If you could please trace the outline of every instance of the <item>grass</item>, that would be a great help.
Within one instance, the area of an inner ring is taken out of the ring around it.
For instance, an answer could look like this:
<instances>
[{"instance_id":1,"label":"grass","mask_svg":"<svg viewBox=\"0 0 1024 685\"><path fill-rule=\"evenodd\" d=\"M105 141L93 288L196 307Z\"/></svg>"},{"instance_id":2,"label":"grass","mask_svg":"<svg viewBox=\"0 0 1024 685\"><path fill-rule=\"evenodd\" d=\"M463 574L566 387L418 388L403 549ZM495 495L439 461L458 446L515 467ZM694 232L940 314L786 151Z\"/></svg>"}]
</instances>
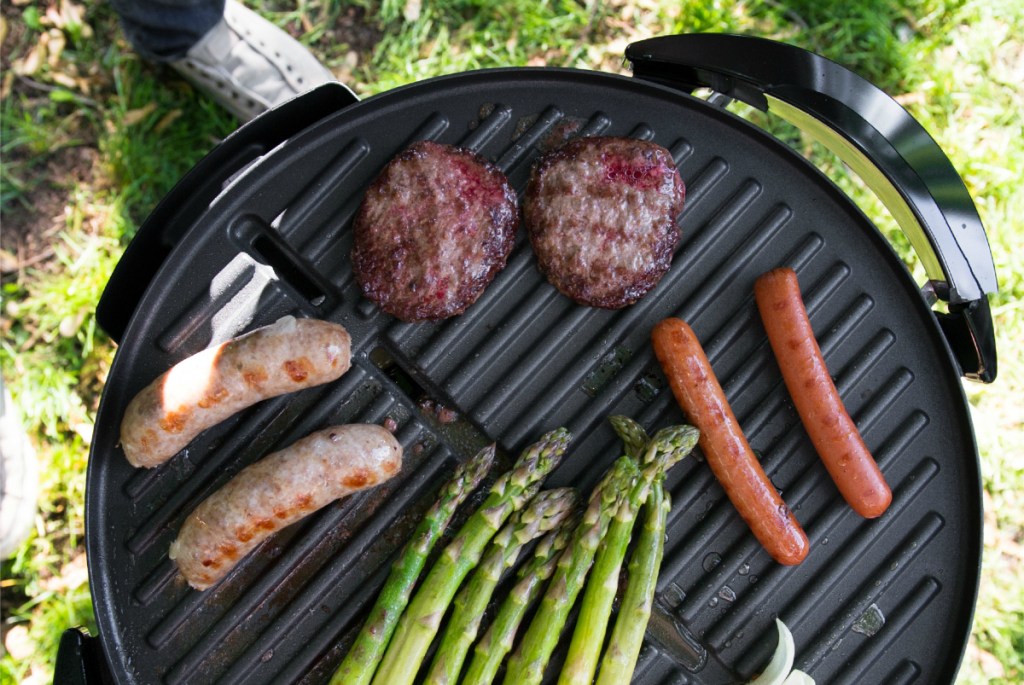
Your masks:
<instances>
[{"instance_id":1,"label":"grass","mask_svg":"<svg viewBox=\"0 0 1024 685\"><path fill-rule=\"evenodd\" d=\"M747 32L790 42L838 60L894 95L926 126L960 170L986 224L1000 279L1000 293L991 297L1000 353L1000 377L994 386L965 384L981 449L986 507L983 581L972 638L958 683L1018 683L1024 680L1024 373L1019 351L1024 345L1024 195L1019 180L1024 174L1024 6L1016 0L776 0L740 2L682 0L356 0L343 4L321 0L251 0L257 9L302 40L362 97L439 74L495 66L548 64L626 73L621 54L629 42L655 35L697 31ZM0 586L5 649L0 660L0 681L49 684L56 638L68 625L94 626L84 566L83 499L87 451L99 396L114 348L95 324L93 308L120 253L152 207L198 159L236 126L234 121L165 68L144 63L126 46L109 9L102 3L15 0L4 4L0 197L3 213L3 335L0 368L23 414L42 466L42 491L35 529L13 557L3 561ZM766 124L827 171L897 242L902 256L913 259L886 214L835 158L781 125Z\"/></svg>"}]
</instances>

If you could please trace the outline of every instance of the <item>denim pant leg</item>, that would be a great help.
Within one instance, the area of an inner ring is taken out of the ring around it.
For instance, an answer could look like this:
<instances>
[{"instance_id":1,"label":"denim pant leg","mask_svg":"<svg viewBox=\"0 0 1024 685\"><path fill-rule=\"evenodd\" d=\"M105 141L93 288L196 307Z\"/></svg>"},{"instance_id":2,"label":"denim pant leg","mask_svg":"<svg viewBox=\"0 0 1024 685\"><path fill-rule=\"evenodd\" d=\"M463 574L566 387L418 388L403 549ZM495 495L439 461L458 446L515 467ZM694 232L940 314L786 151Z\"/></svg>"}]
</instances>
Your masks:
<instances>
[{"instance_id":1,"label":"denim pant leg","mask_svg":"<svg viewBox=\"0 0 1024 685\"><path fill-rule=\"evenodd\" d=\"M137 53L144 58L155 61L172 61L184 57L187 51L223 17L225 0L110 0L111 5L120 18L125 35Z\"/></svg>"}]
</instances>

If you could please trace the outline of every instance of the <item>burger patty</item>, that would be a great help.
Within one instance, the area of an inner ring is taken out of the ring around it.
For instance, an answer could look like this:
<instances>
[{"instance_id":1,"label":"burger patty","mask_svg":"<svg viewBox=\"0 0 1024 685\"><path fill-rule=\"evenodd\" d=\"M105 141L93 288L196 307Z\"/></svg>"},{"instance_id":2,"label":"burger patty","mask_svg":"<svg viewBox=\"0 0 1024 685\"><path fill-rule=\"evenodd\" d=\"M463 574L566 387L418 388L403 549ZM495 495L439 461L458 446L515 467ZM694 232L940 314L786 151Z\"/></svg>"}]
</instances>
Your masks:
<instances>
[{"instance_id":1,"label":"burger patty","mask_svg":"<svg viewBox=\"0 0 1024 685\"><path fill-rule=\"evenodd\" d=\"M355 219L352 259L355 276L364 296L378 304L386 312L405 321L440 320L460 313L475 301L506 263L520 222L516 195L502 172L486 160L469 150L428 141L413 144L390 161L369 187Z\"/></svg>"},{"instance_id":2,"label":"burger patty","mask_svg":"<svg viewBox=\"0 0 1024 685\"><path fill-rule=\"evenodd\" d=\"M675 222L684 205L685 188L670 152L655 143L628 138L580 137L541 157L533 169L524 200L524 221L541 273L561 292L582 305L614 309L634 303L655 286L670 266L680 232Z\"/></svg>"}]
</instances>

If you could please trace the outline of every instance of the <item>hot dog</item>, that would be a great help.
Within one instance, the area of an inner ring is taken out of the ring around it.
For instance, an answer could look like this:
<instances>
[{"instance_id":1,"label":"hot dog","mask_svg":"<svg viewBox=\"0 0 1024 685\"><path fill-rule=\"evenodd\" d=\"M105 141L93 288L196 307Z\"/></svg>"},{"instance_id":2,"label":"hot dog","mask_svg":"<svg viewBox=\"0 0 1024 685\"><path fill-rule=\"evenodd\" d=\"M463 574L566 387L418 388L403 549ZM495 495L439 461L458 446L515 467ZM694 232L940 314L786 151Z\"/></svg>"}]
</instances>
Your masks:
<instances>
[{"instance_id":1,"label":"hot dog","mask_svg":"<svg viewBox=\"0 0 1024 685\"><path fill-rule=\"evenodd\" d=\"M892 501L892 493L881 472L844 406L824 361L801 297L797 275L791 268L779 268L762 275L755 283L755 298L772 348L795 407L810 438L842 496L857 513L867 518L879 517Z\"/></svg>"},{"instance_id":2,"label":"hot dog","mask_svg":"<svg viewBox=\"0 0 1024 685\"><path fill-rule=\"evenodd\" d=\"M350 367L350 336L342 326L328 322L287 316L276 322L200 352L178 363L135 396L127 407L121 426L121 444L128 461L135 466L154 467L166 461L183 448L203 430L264 399L328 382L340 377Z\"/></svg>"},{"instance_id":3,"label":"hot dog","mask_svg":"<svg viewBox=\"0 0 1024 685\"><path fill-rule=\"evenodd\" d=\"M800 563L808 554L809 542L802 528L764 472L748 444L706 356L693 330L681 319L671 318L658 322L652 333L654 350L677 401L690 420L700 431L699 444L711 469L732 503L766 551L780 564L793 565Z\"/></svg>"},{"instance_id":4,"label":"hot dog","mask_svg":"<svg viewBox=\"0 0 1024 685\"><path fill-rule=\"evenodd\" d=\"M270 535L337 499L385 481L400 470L403 449L391 433L380 426L369 424L354 424L327 428L316 432L246 467L202 503L187 517L176 539L171 545L169 555L192 587L204 590L223 578L239 560Z\"/></svg>"}]
</instances>

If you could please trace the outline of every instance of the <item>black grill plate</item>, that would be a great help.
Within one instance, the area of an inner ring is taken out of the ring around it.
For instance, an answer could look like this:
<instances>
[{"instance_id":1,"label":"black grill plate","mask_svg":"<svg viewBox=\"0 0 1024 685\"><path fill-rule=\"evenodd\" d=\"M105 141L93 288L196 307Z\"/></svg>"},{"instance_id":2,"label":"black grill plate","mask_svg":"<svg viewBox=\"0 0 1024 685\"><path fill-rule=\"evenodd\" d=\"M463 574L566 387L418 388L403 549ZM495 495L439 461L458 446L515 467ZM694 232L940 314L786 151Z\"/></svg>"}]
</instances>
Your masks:
<instances>
[{"instance_id":1,"label":"black grill plate","mask_svg":"<svg viewBox=\"0 0 1024 685\"><path fill-rule=\"evenodd\" d=\"M589 488L617 452L607 415L630 414L652 430L682 420L649 349L649 330L663 316L682 316L698 333L749 440L812 540L811 554L799 568L777 566L758 546L699 457L683 462L669 474L673 506L656 616L635 679L644 683L731 683L760 670L775 644L773 618L781 616L795 633L799 665L822 683L932 683L953 681L970 629L980 561L980 479L974 440L957 372L934 319L907 272L878 231L828 180L796 154L748 124L698 99L634 79L581 71L512 69L444 77L376 96L322 120L256 160L233 180L183 236L149 286L127 329L109 377L96 430L88 477L87 540L96 613L105 652L120 683L191 683L326 682L384 577L387 564L452 467L490 439L498 442L505 461L546 429L565 424L576 436L570 456L550 482ZM541 279L523 235L505 270L467 314L439 325L398 323L360 298L349 267L350 221L370 180L398 150L423 137L464 145L496 162L521 192L537 155L573 135L624 135L654 140L672 151L688 189L680 243L672 269L655 290L634 307L614 312L577 307ZM168 546L188 512L245 465L331 422L381 422L393 420L408 455L402 475L374 491L335 504L267 541L216 588L200 594L188 588L167 557ZM153 471L133 471L117 445L119 421L130 398L171 364L203 348L289 313L341 321L354 336L354 369L334 384L262 403L207 432L165 466ZM798 422L756 314L751 288L758 274L785 263L797 269L820 345L848 407L896 493L891 509L877 521L862 520L842 502ZM431 402L456 410L460 418L452 425L438 421Z\"/></svg>"}]
</instances>

